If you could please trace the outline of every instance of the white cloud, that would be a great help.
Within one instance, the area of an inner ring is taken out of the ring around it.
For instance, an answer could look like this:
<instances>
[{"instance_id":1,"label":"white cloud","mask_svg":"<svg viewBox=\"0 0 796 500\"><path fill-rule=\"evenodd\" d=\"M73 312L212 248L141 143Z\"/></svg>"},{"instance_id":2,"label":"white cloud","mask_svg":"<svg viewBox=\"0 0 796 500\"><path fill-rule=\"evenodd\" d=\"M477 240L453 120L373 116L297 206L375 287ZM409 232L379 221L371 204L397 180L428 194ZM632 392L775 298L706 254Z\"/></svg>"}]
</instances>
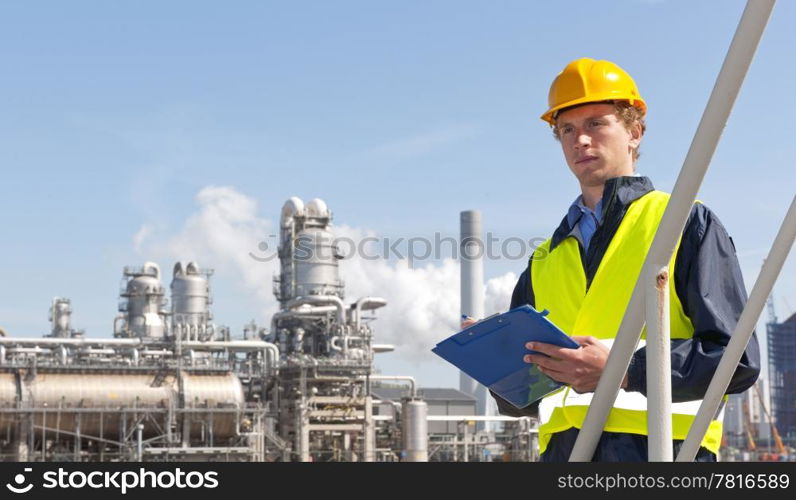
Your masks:
<instances>
[{"instance_id":1,"label":"white cloud","mask_svg":"<svg viewBox=\"0 0 796 500\"><path fill-rule=\"evenodd\" d=\"M501 276L488 280L486 284L485 299L485 305L484 310L486 315L488 316L498 312L504 312L508 310L512 293L518 278L516 274L511 271Z\"/></svg>"},{"instance_id":2,"label":"white cloud","mask_svg":"<svg viewBox=\"0 0 796 500\"><path fill-rule=\"evenodd\" d=\"M246 291L255 293L264 305L260 312L266 315L276 311L276 303L271 291L272 276L278 268L278 259L262 262L252 258L251 254L259 256L258 245L263 241L272 242L266 237L272 233L270 221L257 216L257 201L229 187L210 186L201 190L195 197L199 207L196 213L189 216L178 231L171 236L164 237L162 233L150 234L147 229L150 225L144 224L137 234L146 236L138 252L148 259L173 262L195 260L202 266L213 267L216 272L213 280L240 283Z\"/></svg>"},{"instance_id":3,"label":"white cloud","mask_svg":"<svg viewBox=\"0 0 796 500\"><path fill-rule=\"evenodd\" d=\"M136 252L140 254L142 250L144 243L147 239L152 234L153 230L153 226L149 224L143 224L133 237L133 247Z\"/></svg>"},{"instance_id":4,"label":"white cloud","mask_svg":"<svg viewBox=\"0 0 796 500\"><path fill-rule=\"evenodd\" d=\"M346 283L346 296L351 302L362 296L379 296L388 300L388 305L376 312L378 320L373 323L377 343L395 344L397 356L416 362L424 360L437 359L429 350L438 342L456 331L460 321L460 271L458 263L452 259L445 259L439 264L430 263L425 266L410 268L406 259L391 263L383 259L371 260L357 256L340 262L340 272ZM516 278L513 272L488 280L485 286L485 315L507 310ZM336 236L349 238L357 243L367 236L372 236L374 232L346 226L340 226L333 229Z\"/></svg>"},{"instance_id":5,"label":"white cloud","mask_svg":"<svg viewBox=\"0 0 796 500\"><path fill-rule=\"evenodd\" d=\"M264 255L275 250L276 240L265 236L277 233L275 223L257 215L257 201L231 188L210 186L201 190L196 197L199 207L173 236L162 238L162 232L153 232L150 224L144 224L134 238L143 256L161 261L196 260L201 265L215 268L214 282L239 283L245 293L254 293L262 305L259 312L266 318L279 308L272 292L272 276L279 271L278 258L263 263L251 257ZM419 267L410 268L406 260L390 262L381 258L372 260L355 255L340 262L340 274L346 285L346 302L351 303L364 296L384 297L389 305L376 311L377 321L372 323L378 343L390 343L396 346L395 356L414 362L437 359L430 351L435 344L457 330L459 322L459 266L455 260L449 259ZM486 282L485 311L489 314L507 309L516 277L511 272ZM342 225L331 227L336 237L346 237L358 244L364 237L377 235L374 231ZM258 246L265 240L271 248L263 253Z\"/></svg>"}]
</instances>

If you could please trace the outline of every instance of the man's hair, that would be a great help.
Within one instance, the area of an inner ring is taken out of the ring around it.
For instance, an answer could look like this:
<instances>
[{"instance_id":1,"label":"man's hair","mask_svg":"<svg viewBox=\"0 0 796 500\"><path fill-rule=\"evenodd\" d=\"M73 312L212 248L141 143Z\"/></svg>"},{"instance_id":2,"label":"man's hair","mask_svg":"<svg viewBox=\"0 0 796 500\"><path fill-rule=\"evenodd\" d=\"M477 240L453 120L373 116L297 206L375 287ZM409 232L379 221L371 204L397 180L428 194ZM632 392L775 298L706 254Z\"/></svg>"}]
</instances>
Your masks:
<instances>
[{"instance_id":1,"label":"man's hair","mask_svg":"<svg viewBox=\"0 0 796 500\"><path fill-rule=\"evenodd\" d=\"M615 113L620 120L629 131L636 122L641 126L642 136L646 130L646 123L642 111L638 108L625 101L609 101L614 105ZM552 132L556 140L560 140L559 130L556 124L552 127ZM637 147L633 152L633 161L636 162L640 156L639 148ZM566 110L571 108L566 108L559 111L559 113Z\"/></svg>"}]
</instances>

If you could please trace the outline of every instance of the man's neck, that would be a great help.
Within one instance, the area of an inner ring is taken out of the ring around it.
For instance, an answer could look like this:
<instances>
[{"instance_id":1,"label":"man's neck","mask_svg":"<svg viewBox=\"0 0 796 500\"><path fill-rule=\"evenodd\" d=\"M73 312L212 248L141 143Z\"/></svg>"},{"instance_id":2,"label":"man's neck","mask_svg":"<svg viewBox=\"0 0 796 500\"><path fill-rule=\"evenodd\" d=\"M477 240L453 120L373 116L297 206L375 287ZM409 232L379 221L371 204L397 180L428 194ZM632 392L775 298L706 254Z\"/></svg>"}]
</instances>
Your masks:
<instances>
[{"instance_id":1,"label":"man's neck","mask_svg":"<svg viewBox=\"0 0 796 500\"><path fill-rule=\"evenodd\" d=\"M596 205L602 198L604 190L605 185L602 184L597 186L581 186L582 192L583 204L588 208L593 211L596 209Z\"/></svg>"}]
</instances>

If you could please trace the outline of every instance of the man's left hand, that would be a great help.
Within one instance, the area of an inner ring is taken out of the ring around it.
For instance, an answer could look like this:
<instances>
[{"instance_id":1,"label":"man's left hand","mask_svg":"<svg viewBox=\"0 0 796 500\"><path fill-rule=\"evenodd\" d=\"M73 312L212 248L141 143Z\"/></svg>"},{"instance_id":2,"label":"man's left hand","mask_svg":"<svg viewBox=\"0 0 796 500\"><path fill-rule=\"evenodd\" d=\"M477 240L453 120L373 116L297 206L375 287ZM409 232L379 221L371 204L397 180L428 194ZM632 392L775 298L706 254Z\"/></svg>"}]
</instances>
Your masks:
<instances>
[{"instance_id":1,"label":"man's left hand","mask_svg":"<svg viewBox=\"0 0 796 500\"><path fill-rule=\"evenodd\" d=\"M572 336L571 338L581 346L577 349L564 348L556 345L537 342L530 342L526 344L526 348L548 355L549 357L537 354L528 354L524 356L524 362L536 364L541 372L555 380L572 386L575 391L579 393L594 392L608 358L609 349L596 338L589 336ZM627 374L622 383L622 388L627 388Z\"/></svg>"}]
</instances>

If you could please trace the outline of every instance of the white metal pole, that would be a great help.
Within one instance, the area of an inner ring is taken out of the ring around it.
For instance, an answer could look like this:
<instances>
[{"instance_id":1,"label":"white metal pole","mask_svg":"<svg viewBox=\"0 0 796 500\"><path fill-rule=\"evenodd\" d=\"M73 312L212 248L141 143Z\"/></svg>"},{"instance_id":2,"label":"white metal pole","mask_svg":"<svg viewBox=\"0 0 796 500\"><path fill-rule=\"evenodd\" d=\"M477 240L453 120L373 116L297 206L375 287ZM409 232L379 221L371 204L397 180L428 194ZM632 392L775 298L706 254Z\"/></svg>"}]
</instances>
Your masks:
<instances>
[{"instance_id":1,"label":"white metal pole","mask_svg":"<svg viewBox=\"0 0 796 500\"><path fill-rule=\"evenodd\" d=\"M642 316L644 307L643 290L646 277L653 276L668 263L710 162L774 5L775 0L748 0L737 29L730 46L676 183L670 200L643 266L609 356L607 364L597 387L589 410L570 457L570 461L590 461L592 457L638 341L644 321Z\"/></svg>"},{"instance_id":2,"label":"white metal pole","mask_svg":"<svg viewBox=\"0 0 796 500\"><path fill-rule=\"evenodd\" d=\"M646 278L646 309L647 341L646 345L647 357L646 374L647 378L648 432L648 460L652 462L673 461L671 409L671 380L669 275L668 266L664 266L655 276Z\"/></svg>"},{"instance_id":3,"label":"white metal pole","mask_svg":"<svg viewBox=\"0 0 796 500\"><path fill-rule=\"evenodd\" d=\"M730 380L745 350L761 312L796 238L796 195L793 200L756 281L749 298L709 387L687 437L677 457L677 462L690 461L694 459L711 420L715 417Z\"/></svg>"},{"instance_id":4,"label":"white metal pole","mask_svg":"<svg viewBox=\"0 0 796 500\"><path fill-rule=\"evenodd\" d=\"M143 459L143 453L142 436L144 425L142 424L137 424L137 436L138 440L137 447L137 453L138 455L137 460L142 463Z\"/></svg>"}]
</instances>

